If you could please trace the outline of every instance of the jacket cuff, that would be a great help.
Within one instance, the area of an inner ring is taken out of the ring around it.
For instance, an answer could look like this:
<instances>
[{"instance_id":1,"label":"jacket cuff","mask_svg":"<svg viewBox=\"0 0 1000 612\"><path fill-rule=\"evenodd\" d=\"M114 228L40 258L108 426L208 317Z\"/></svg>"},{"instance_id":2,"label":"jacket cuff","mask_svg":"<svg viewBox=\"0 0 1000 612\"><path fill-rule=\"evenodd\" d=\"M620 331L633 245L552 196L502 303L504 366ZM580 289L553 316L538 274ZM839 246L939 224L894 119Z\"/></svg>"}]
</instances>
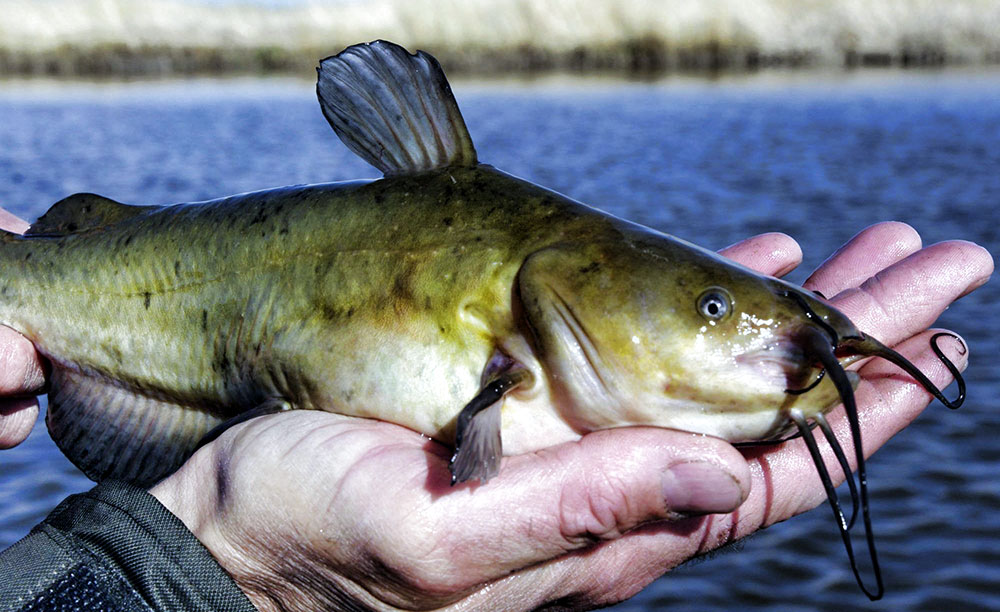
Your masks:
<instances>
[{"instance_id":1,"label":"jacket cuff","mask_svg":"<svg viewBox=\"0 0 1000 612\"><path fill-rule=\"evenodd\" d=\"M254 607L232 579L190 531L154 497L141 488L123 482L105 481L90 491L67 498L28 536L3 553L0 564L16 572L12 591L0 585L0 594L12 596L26 605L8 609L43 610L51 608L34 606L28 602L59 597L59 591L84 588L85 593L93 592L108 603L118 602L120 609L187 610L199 612L256 612Z\"/></svg>"}]
</instances>

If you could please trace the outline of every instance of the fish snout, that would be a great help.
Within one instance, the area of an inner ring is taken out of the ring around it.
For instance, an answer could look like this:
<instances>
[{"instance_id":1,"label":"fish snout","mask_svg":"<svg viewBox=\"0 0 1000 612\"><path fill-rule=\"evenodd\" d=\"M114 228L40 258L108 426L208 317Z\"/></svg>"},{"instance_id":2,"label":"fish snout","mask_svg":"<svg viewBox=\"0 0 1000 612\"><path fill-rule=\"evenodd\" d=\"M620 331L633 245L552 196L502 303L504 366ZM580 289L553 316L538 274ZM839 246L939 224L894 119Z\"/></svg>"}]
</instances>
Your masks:
<instances>
[{"instance_id":1,"label":"fish snout","mask_svg":"<svg viewBox=\"0 0 1000 612\"><path fill-rule=\"evenodd\" d=\"M796 331L804 338L809 334L808 330L819 328L827 337L831 346L837 347L845 340L861 339L865 336L848 317L832 305L820 294L807 291L795 286L782 283L775 291L779 296L791 302L793 309L797 310L797 314L805 317L804 325Z\"/></svg>"}]
</instances>

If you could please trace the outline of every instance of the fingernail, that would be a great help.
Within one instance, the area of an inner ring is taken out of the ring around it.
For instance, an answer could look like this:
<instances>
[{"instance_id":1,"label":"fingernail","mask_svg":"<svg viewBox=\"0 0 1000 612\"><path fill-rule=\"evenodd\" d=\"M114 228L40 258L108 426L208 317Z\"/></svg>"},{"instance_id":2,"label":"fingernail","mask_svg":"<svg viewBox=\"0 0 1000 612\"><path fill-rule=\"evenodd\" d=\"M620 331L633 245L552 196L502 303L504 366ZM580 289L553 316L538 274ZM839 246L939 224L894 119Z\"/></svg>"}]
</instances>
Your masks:
<instances>
[{"instance_id":1,"label":"fingernail","mask_svg":"<svg viewBox=\"0 0 1000 612\"><path fill-rule=\"evenodd\" d=\"M969 353L968 346L965 340L956 334L949 332L940 332L931 338L936 341L939 336L946 336L952 339L950 348L945 344L939 348L944 349L949 354L948 357L960 371L964 371L968 364Z\"/></svg>"},{"instance_id":2,"label":"fingernail","mask_svg":"<svg viewBox=\"0 0 1000 612\"><path fill-rule=\"evenodd\" d=\"M663 478L663 493L668 511L674 512L706 514L717 513L727 513L736 509L743 501L742 489L734 477L716 466L702 462L694 461L674 465L665 470Z\"/></svg>"}]
</instances>

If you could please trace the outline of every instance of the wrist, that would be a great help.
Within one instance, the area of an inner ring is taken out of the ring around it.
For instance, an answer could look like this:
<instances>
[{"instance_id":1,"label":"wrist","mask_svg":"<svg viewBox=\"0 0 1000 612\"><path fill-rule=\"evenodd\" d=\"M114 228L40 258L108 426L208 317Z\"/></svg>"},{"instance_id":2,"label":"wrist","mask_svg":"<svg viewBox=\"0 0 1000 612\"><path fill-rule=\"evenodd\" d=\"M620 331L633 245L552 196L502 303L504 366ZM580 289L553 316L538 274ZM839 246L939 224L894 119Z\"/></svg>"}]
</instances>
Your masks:
<instances>
[{"instance_id":1,"label":"wrist","mask_svg":"<svg viewBox=\"0 0 1000 612\"><path fill-rule=\"evenodd\" d=\"M234 519L241 509L228 507L217 459L216 445L210 445L196 453L176 472L155 485L148 492L183 523L211 554L216 561L260 612L276 612L285 607L275 602L284 599L285 595L275 595L284 591L282 579L272 570L277 565L259 558L262 553L266 554L266 547L257 546L255 550L248 550L248 546L259 541L231 531L240 529L239 519ZM269 535L262 532L260 542L267 540ZM261 526L261 531L267 531L266 527Z\"/></svg>"},{"instance_id":2,"label":"wrist","mask_svg":"<svg viewBox=\"0 0 1000 612\"><path fill-rule=\"evenodd\" d=\"M180 469L155 485L149 491L162 505L181 521L211 554L218 564L225 570L258 610L265 611L271 608L262 605L257 594L248 589L244 578L248 573L246 556L225 537L222 523L224 510L220 494L219 472L216 468L216 454L211 446L200 450L185 462Z\"/></svg>"},{"instance_id":3,"label":"wrist","mask_svg":"<svg viewBox=\"0 0 1000 612\"><path fill-rule=\"evenodd\" d=\"M184 523L187 528L204 544L206 539L202 537L211 522L211 509L217 506L218 491L213 482L217 476L209 464L212 453L205 449L193 456L178 470L148 490L159 502Z\"/></svg>"}]
</instances>

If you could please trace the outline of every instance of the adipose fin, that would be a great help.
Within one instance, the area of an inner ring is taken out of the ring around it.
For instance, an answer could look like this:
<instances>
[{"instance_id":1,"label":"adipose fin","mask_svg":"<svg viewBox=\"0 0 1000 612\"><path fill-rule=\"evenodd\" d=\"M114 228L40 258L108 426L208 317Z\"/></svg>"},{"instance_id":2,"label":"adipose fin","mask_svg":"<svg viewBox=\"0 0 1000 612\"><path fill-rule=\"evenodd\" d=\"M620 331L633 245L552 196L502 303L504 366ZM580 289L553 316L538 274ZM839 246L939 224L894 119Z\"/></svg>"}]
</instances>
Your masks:
<instances>
[{"instance_id":1,"label":"adipose fin","mask_svg":"<svg viewBox=\"0 0 1000 612\"><path fill-rule=\"evenodd\" d=\"M97 230L119 222L161 208L156 206L137 206L123 204L96 194L86 193L79 193L67 197L51 206L49 210L32 224L25 234L29 236L59 236Z\"/></svg>"}]
</instances>

